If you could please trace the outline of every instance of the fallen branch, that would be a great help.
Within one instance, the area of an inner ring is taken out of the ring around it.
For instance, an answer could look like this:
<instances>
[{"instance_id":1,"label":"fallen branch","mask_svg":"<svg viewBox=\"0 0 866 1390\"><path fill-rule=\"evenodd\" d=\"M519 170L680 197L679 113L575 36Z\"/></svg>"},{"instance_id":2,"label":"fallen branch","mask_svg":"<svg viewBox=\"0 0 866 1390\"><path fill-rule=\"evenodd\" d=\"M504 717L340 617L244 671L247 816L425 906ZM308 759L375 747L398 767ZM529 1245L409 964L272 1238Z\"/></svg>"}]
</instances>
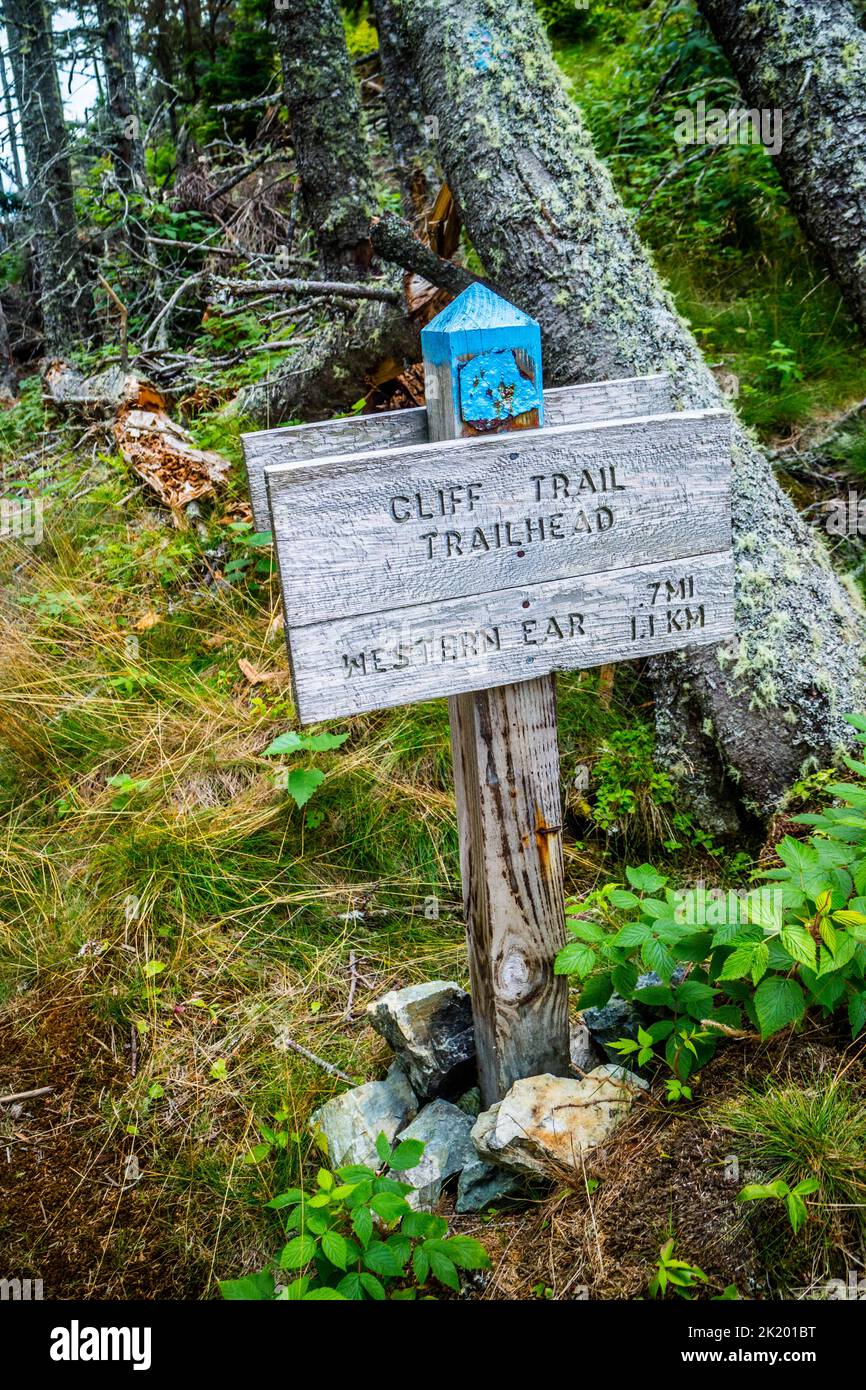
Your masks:
<instances>
[{"instance_id":1,"label":"fallen branch","mask_svg":"<svg viewBox=\"0 0 866 1390\"><path fill-rule=\"evenodd\" d=\"M279 1040L280 1046L292 1051L331 1074L354 1085L355 1079L331 1063L321 1058L293 1040L282 1035Z\"/></svg>"},{"instance_id":2,"label":"fallen branch","mask_svg":"<svg viewBox=\"0 0 866 1390\"><path fill-rule=\"evenodd\" d=\"M212 283L240 296L266 294L297 294L330 295L356 299L370 300L399 305L403 300L398 291L372 285L338 281L320 281L297 279L276 279L272 281L259 281L233 280L212 276Z\"/></svg>"},{"instance_id":3,"label":"fallen branch","mask_svg":"<svg viewBox=\"0 0 866 1390\"><path fill-rule=\"evenodd\" d=\"M213 106L214 111L220 113L255 109L282 100L282 92L267 93L251 99L244 99Z\"/></svg>"},{"instance_id":4,"label":"fallen branch","mask_svg":"<svg viewBox=\"0 0 866 1390\"><path fill-rule=\"evenodd\" d=\"M128 367L128 309L110 284L101 273L97 272L97 278L99 282L117 308L120 315L120 361L121 369L125 372Z\"/></svg>"},{"instance_id":5,"label":"fallen branch","mask_svg":"<svg viewBox=\"0 0 866 1390\"><path fill-rule=\"evenodd\" d=\"M159 237L148 235L146 239L148 243L172 248L197 251L209 255L221 255L241 259L249 258L253 253L237 249L217 246L210 246L206 241L198 242Z\"/></svg>"},{"instance_id":6,"label":"fallen branch","mask_svg":"<svg viewBox=\"0 0 866 1390\"><path fill-rule=\"evenodd\" d=\"M205 204L209 204L230 191L248 175L269 161L288 158L285 154L279 152L275 153L268 151L242 168L206 196L204 200Z\"/></svg>"},{"instance_id":7,"label":"fallen branch","mask_svg":"<svg viewBox=\"0 0 866 1390\"><path fill-rule=\"evenodd\" d=\"M51 1086L44 1087L27 1091L0 1096L0 1105L12 1104L42 1097L53 1092L54 1088Z\"/></svg>"},{"instance_id":8,"label":"fallen branch","mask_svg":"<svg viewBox=\"0 0 866 1390\"><path fill-rule=\"evenodd\" d=\"M490 283L451 261L440 257L415 235L410 225L396 214L386 213L372 221L370 235L374 250L383 259L396 264L420 276L431 284L457 295L474 283Z\"/></svg>"},{"instance_id":9,"label":"fallen branch","mask_svg":"<svg viewBox=\"0 0 866 1390\"><path fill-rule=\"evenodd\" d=\"M198 272L189 277L178 286L146 330L141 339L142 350L151 347L151 340L162 322L166 320L177 303L186 291L204 278L204 272Z\"/></svg>"}]
</instances>

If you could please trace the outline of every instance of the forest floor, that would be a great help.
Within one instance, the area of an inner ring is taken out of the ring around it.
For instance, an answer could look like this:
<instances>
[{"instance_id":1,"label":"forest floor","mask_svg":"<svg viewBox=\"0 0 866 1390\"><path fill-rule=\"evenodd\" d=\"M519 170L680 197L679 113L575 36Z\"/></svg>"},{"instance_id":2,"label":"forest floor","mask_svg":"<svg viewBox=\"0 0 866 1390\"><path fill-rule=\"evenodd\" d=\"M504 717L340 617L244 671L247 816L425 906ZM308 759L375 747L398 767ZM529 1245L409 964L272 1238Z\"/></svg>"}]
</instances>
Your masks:
<instances>
[{"instance_id":1,"label":"forest floor","mask_svg":"<svg viewBox=\"0 0 866 1390\"><path fill-rule=\"evenodd\" d=\"M36 376L0 420L4 489L38 490L48 501L41 545L0 545L0 1095L50 1085L50 1095L0 1110L0 1239L9 1275L43 1278L46 1298L216 1297L216 1281L261 1267L279 1239L264 1203L299 1177L309 1156L308 1114L344 1084L285 1047L288 1038L360 1081L382 1074L386 1048L366 1024L365 1005L391 988L430 978L466 979L447 715L444 701L339 721L342 748L282 759L283 769L322 771L324 780L307 806L293 803L264 749L293 722L274 559L253 533L240 460L241 421L230 406L238 381L227 374L220 390L187 403L184 416L202 446L220 450L234 465L226 490L196 518L164 509L129 470L105 428L73 428L45 415ZM732 1145L718 1115L726 1099L768 1079L800 1089L842 1070L859 1093L866 1084L864 1066L844 1036L810 1024L801 1035L756 1046L732 1042L705 1068L694 1106L641 1103L578 1190L540 1190L533 1201L453 1223L480 1236L493 1256L493 1274L470 1285L469 1298L641 1297L666 1238L707 1273L712 1296L733 1283L744 1298L810 1291L853 1259L847 1227L796 1250L777 1219L741 1208L726 1168ZM763 199L776 236L757 234L748 255L725 243L723 216L688 249L673 182L640 223L678 302L718 369L738 378L742 412L770 446L784 446L866 397L863 350L825 275L769 192L742 175L745 202ZM762 850L763 834L734 845L714 844L677 806L666 778L652 766L652 706L638 666L562 677L559 683L567 894L578 896L621 876L624 862L661 861L674 882L741 883ZM606 133L610 54L560 53L625 196L637 162ZM853 486L866 470L866 432L849 430L836 443L831 476L785 476L800 505L817 514L845 476ZM262 1125L286 1134L285 1146L251 1163ZM575 787L578 768L590 769L590 791Z\"/></svg>"}]
</instances>

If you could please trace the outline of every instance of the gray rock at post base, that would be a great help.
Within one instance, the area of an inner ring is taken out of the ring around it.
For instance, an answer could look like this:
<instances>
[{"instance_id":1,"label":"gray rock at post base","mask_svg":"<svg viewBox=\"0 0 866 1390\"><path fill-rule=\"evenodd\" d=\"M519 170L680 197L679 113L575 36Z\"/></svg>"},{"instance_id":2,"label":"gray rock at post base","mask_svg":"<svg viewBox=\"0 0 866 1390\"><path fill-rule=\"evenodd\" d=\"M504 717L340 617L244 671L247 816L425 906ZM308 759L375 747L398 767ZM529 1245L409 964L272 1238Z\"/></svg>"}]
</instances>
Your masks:
<instances>
[{"instance_id":1,"label":"gray rock at post base","mask_svg":"<svg viewBox=\"0 0 866 1390\"><path fill-rule=\"evenodd\" d=\"M375 1145L377 1136L383 1132L391 1144L397 1134L417 1112L417 1098L402 1069L394 1063L384 1080L370 1082L342 1093L328 1101L311 1116L311 1128L322 1131L328 1142L328 1158L334 1168L346 1164L360 1164L378 1168L379 1162Z\"/></svg>"},{"instance_id":2,"label":"gray rock at post base","mask_svg":"<svg viewBox=\"0 0 866 1390\"><path fill-rule=\"evenodd\" d=\"M647 1084L620 1066L605 1064L594 1069L580 1080L543 1075L517 1081L503 1099L477 1118L471 1137L481 1159L532 1175L552 1176L564 1168L580 1168L580 1154L603 1143L629 1111L638 1092Z\"/></svg>"},{"instance_id":3,"label":"gray rock at post base","mask_svg":"<svg viewBox=\"0 0 866 1390\"><path fill-rule=\"evenodd\" d=\"M582 1073L587 1073L605 1061L605 1056L596 1045L588 1027L585 1022L571 1022L570 1027L570 1063Z\"/></svg>"},{"instance_id":4,"label":"gray rock at post base","mask_svg":"<svg viewBox=\"0 0 866 1390\"><path fill-rule=\"evenodd\" d=\"M638 1029L649 1016L647 1006L641 1005L640 1001L627 1001L614 992L604 1007L584 1009L580 1017L587 1028L592 1039L611 1061L617 1063L622 1059L608 1044L624 1038L636 1040ZM638 977L635 988L640 989L663 984L661 977L653 971ZM672 984L679 984L685 976L685 967L679 965L672 975Z\"/></svg>"},{"instance_id":5,"label":"gray rock at post base","mask_svg":"<svg viewBox=\"0 0 866 1390\"><path fill-rule=\"evenodd\" d=\"M461 1214L478 1212L494 1201L520 1192L525 1184L522 1176L501 1166L489 1163L473 1152L473 1157L464 1167L459 1177L455 1211Z\"/></svg>"},{"instance_id":6,"label":"gray rock at post base","mask_svg":"<svg viewBox=\"0 0 866 1390\"><path fill-rule=\"evenodd\" d=\"M470 997L454 982L434 981L393 991L368 1006L370 1022L391 1046L420 1100L428 1100L440 1095L456 1095L475 1082L475 1043Z\"/></svg>"},{"instance_id":7,"label":"gray rock at post base","mask_svg":"<svg viewBox=\"0 0 866 1390\"><path fill-rule=\"evenodd\" d=\"M593 1041L610 1060L619 1061L618 1054L608 1045L613 1042L625 1038L636 1040L641 1018L637 1005L614 994L602 1008L590 1008L583 1010L581 1017Z\"/></svg>"},{"instance_id":8,"label":"gray rock at post base","mask_svg":"<svg viewBox=\"0 0 866 1390\"><path fill-rule=\"evenodd\" d=\"M411 1205L422 1211L432 1211L438 1202L444 1182L458 1173L476 1157L471 1135L474 1120L472 1116L445 1100L437 1099L425 1106L408 1126L398 1134L399 1143L410 1138L424 1141L425 1148L419 1165L401 1175L404 1181L413 1185L417 1191L406 1198Z\"/></svg>"}]
</instances>

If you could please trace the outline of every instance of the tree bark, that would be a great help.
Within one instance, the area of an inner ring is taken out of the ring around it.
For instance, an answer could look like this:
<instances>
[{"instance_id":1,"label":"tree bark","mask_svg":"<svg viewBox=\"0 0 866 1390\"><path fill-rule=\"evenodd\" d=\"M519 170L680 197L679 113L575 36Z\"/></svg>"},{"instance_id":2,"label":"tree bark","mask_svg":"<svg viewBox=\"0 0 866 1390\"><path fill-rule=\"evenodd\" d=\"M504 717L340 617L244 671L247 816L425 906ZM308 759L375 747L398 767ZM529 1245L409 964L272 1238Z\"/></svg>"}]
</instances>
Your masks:
<instances>
[{"instance_id":1,"label":"tree bark","mask_svg":"<svg viewBox=\"0 0 866 1390\"><path fill-rule=\"evenodd\" d=\"M725 53L751 109L781 112L781 143L774 160L800 226L828 263L855 320L866 331L866 38L847 0L699 0L699 7Z\"/></svg>"},{"instance_id":2,"label":"tree bark","mask_svg":"<svg viewBox=\"0 0 866 1390\"><path fill-rule=\"evenodd\" d=\"M16 400L18 395L18 385L11 352L7 321L2 302L0 302L0 405L8 405Z\"/></svg>"},{"instance_id":3,"label":"tree bark","mask_svg":"<svg viewBox=\"0 0 866 1390\"><path fill-rule=\"evenodd\" d=\"M0 63L0 87L2 87L3 104L12 164L12 172L14 176L15 186L19 194L24 193L24 183L18 145L18 136L12 109L11 95L5 61L5 57Z\"/></svg>"},{"instance_id":4,"label":"tree bark","mask_svg":"<svg viewBox=\"0 0 866 1390\"><path fill-rule=\"evenodd\" d=\"M388 117L388 127L400 188L403 215L413 223L421 219L432 202L438 187L434 134L435 126L425 113L421 92L410 51L398 0L373 0L373 4Z\"/></svg>"},{"instance_id":5,"label":"tree bark","mask_svg":"<svg viewBox=\"0 0 866 1390\"><path fill-rule=\"evenodd\" d=\"M340 11L335 0L285 0L274 13L274 27L282 66L285 100L288 109L306 219L316 237L323 279L358 279L370 265L369 220L375 205L375 192L358 95L348 54Z\"/></svg>"},{"instance_id":6,"label":"tree bark","mask_svg":"<svg viewBox=\"0 0 866 1390\"><path fill-rule=\"evenodd\" d=\"M580 115L563 84L530 0L457 0L444 11L437 0L403 0L402 8L413 45L427 110L438 117L440 158L472 241L500 290L541 322L547 385L665 372L673 376L683 408L721 407L726 404L692 337L663 288L604 167L598 161ZM737 811L767 816L808 761L829 762L849 736L842 713L863 708L862 648L864 609L834 573L823 544L801 519L774 479L767 456L735 421L733 505L737 570L736 618L739 637L733 647L689 651L651 663L661 756L676 774L682 791L704 823L716 831L735 829Z\"/></svg>"},{"instance_id":7,"label":"tree bark","mask_svg":"<svg viewBox=\"0 0 866 1390\"><path fill-rule=\"evenodd\" d=\"M50 20L45 0L3 0L4 23L9 37L23 148L27 166L28 191L27 205L35 236L45 340L48 351L60 353L88 338L92 328L92 297L78 240L66 128L55 61Z\"/></svg>"},{"instance_id":8,"label":"tree bark","mask_svg":"<svg viewBox=\"0 0 866 1390\"><path fill-rule=\"evenodd\" d=\"M112 139L112 158L119 185L127 194L142 191L145 186L145 158L140 129L140 119L127 0L97 0L97 15L101 33L102 56L106 79L108 105L113 124Z\"/></svg>"}]
</instances>

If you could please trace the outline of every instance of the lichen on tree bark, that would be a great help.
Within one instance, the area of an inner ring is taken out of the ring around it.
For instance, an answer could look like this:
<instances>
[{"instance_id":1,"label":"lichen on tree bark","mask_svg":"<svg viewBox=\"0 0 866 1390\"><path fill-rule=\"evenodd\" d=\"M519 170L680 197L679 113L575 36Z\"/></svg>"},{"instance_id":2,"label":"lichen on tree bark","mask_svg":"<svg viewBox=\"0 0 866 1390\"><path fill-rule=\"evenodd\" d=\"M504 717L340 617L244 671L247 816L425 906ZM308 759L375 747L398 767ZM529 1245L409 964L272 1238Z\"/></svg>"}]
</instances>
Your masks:
<instances>
[{"instance_id":1,"label":"lichen on tree bark","mask_svg":"<svg viewBox=\"0 0 866 1390\"><path fill-rule=\"evenodd\" d=\"M45 342L49 352L64 353L92 335L92 297L78 239L67 137L54 53L50 17L45 0L2 0L2 11L9 40L11 62L28 173L27 214L35 235Z\"/></svg>"},{"instance_id":2,"label":"lichen on tree bark","mask_svg":"<svg viewBox=\"0 0 866 1390\"><path fill-rule=\"evenodd\" d=\"M665 371L673 376L682 408L719 407L725 403L689 329L678 315L634 229L561 78L530 0L455 0L444 10L437 0L401 0L427 107L438 119L440 159L470 236L491 277L510 298L541 321L547 385ZM776 482L766 455L747 431L735 422L733 504L735 538L737 642L734 647L690 652L652 662L660 756L677 774L683 795L711 829L732 829L736 811L767 816L808 761L828 762L848 738L843 713L863 706L863 606L834 572L822 541L806 526Z\"/></svg>"},{"instance_id":3,"label":"lichen on tree bark","mask_svg":"<svg viewBox=\"0 0 866 1390\"><path fill-rule=\"evenodd\" d=\"M781 139L775 162L800 225L829 265L853 316L866 330L866 38L847 0L699 0L699 6L728 58L750 108L781 112Z\"/></svg>"},{"instance_id":4,"label":"lichen on tree bark","mask_svg":"<svg viewBox=\"0 0 866 1390\"><path fill-rule=\"evenodd\" d=\"M335 0L286 0L274 11L274 25L282 67L285 103L288 109L306 219L316 239L324 279L356 279L370 263L369 222L375 207L375 193L360 104L349 57L339 6Z\"/></svg>"}]
</instances>

